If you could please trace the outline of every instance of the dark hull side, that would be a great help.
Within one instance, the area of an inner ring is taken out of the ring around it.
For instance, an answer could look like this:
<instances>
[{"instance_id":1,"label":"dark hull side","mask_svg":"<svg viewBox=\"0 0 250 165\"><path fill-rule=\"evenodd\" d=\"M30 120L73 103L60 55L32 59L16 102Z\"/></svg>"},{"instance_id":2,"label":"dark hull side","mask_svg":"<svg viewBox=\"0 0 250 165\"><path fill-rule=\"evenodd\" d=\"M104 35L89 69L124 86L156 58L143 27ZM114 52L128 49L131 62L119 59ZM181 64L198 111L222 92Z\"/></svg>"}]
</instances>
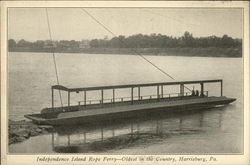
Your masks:
<instances>
[{"instance_id":1,"label":"dark hull side","mask_svg":"<svg viewBox=\"0 0 250 165\"><path fill-rule=\"evenodd\" d=\"M147 108L137 111L129 111L116 113L100 114L92 116L82 116L78 117L64 118L60 119L60 118L48 119L36 120L28 117L28 115L24 117L26 117L30 119L33 120L34 123L38 124L59 125L76 125L80 124L97 122L106 121L110 121L122 119L133 118L137 118L135 117L142 118L151 115L161 115L162 113L175 112L181 111L196 110L200 110L205 109L212 108L219 105L225 105L230 103L236 100L237 99L225 99L227 100L204 103L199 103L184 105L171 107L157 108L151 109L153 108L147 109Z\"/></svg>"}]
</instances>

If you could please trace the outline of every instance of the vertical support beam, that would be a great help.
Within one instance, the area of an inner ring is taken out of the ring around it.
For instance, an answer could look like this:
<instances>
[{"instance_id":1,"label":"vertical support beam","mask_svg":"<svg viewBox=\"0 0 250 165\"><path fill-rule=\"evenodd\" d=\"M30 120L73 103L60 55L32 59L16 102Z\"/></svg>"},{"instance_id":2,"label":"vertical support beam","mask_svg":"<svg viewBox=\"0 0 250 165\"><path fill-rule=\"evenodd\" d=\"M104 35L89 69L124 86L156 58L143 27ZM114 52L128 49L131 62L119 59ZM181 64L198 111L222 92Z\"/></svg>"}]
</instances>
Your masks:
<instances>
[{"instance_id":1,"label":"vertical support beam","mask_svg":"<svg viewBox=\"0 0 250 165\"><path fill-rule=\"evenodd\" d=\"M163 85L161 85L161 96L163 99L164 96L164 92L163 94L164 89L163 91Z\"/></svg>"},{"instance_id":2,"label":"vertical support beam","mask_svg":"<svg viewBox=\"0 0 250 165\"><path fill-rule=\"evenodd\" d=\"M113 103L115 103L115 89L113 87Z\"/></svg>"},{"instance_id":3,"label":"vertical support beam","mask_svg":"<svg viewBox=\"0 0 250 165\"><path fill-rule=\"evenodd\" d=\"M68 108L70 105L70 92L68 90Z\"/></svg>"},{"instance_id":4,"label":"vertical support beam","mask_svg":"<svg viewBox=\"0 0 250 165\"><path fill-rule=\"evenodd\" d=\"M51 90L52 94L52 109L54 109L54 90L52 86Z\"/></svg>"},{"instance_id":5,"label":"vertical support beam","mask_svg":"<svg viewBox=\"0 0 250 165\"><path fill-rule=\"evenodd\" d=\"M86 107L86 89L84 92L84 104Z\"/></svg>"},{"instance_id":6,"label":"vertical support beam","mask_svg":"<svg viewBox=\"0 0 250 165\"><path fill-rule=\"evenodd\" d=\"M159 99L159 85L157 85L157 99Z\"/></svg>"},{"instance_id":7,"label":"vertical support beam","mask_svg":"<svg viewBox=\"0 0 250 165\"><path fill-rule=\"evenodd\" d=\"M221 96L223 96L223 80L221 80Z\"/></svg>"},{"instance_id":8,"label":"vertical support beam","mask_svg":"<svg viewBox=\"0 0 250 165\"><path fill-rule=\"evenodd\" d=\"M140 87L138 87L138 100L140 100L141 99L140 94Z\"/></svg>"},{"instance_id":9,"label":"vertical support beam","mask_svg":"<svg viewBox=\"0 0 250 165\"><path fill-rule=\"evenodd\" d=\"M184 96L184 84L180 84L180 96Z\"/></svg>"},{"instance_id":10,"label":"vertical support beam","mask_svg":"<svg viewBox=\"0 0 250 165\"><path fill-rule=\"evenodd\" d=\"M202 83L200 83L201 87L201 96L204 96L204 84Z\"/></svg>"},{"instance_id":11,"label":"vertical support beam","mask_svg":"<svg viewBox=\"0 0 250 165\"><path fill-rule=\"evenodd\" d=\"M133 104L133 87L131 87L131 104Z\"/></svg>"},{"instance_id":12,"label":"vertical support beam","mask_svg":"<svg viewBox=\"0 0 250 165\"><path fill-rule=\"evenodd\" d=\"M101 91L101 104L103 104L104 95L103 88Z\"/></svg>"}]
</instances>

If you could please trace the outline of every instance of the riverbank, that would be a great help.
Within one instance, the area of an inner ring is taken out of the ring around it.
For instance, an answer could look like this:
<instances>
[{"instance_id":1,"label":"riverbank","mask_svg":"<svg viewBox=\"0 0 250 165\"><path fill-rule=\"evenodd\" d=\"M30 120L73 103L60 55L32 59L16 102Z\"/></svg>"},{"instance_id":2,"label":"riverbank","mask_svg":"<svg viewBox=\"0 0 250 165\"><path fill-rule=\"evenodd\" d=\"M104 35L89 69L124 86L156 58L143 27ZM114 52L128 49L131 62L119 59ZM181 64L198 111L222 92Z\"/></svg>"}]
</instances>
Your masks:
<instances>
[{"instance_id":1,"label":"riverbank","mask_svg":"<svg viewBox=\"0 0 250 165\"><path fill-rule=\"evenodd\" d=\"M75 49L59 50L55 50L56 53L77 53L98 54L117 54L136 55L140 54L145 55L166 56L183 56L194 57L192 56L201 57L224 57L237 58L242 57L242 51L241 47L225 48L215 47L199 48L180 47L176 48L138 48L134 49L126 48L95 48ZM20 48L12 50L12 52L51 52L51 50L33 50L29 49Z\"/></svg>"},{"instance_id":2,"label":"riverbank","mask_svg":"<svg viewBox=\"0 0 250 165\"><path fill-rule=\"evenodd\" d=\"M37 136L43 134L45 134L51 132L53 128L50 126L39 126L34 124L30 121L23 120L19 121L17 121L9 120L8 127L8 140L9 138L8 145L16 143L21 142L28 139L33 136Z\"/></svg>"}]
</instances>

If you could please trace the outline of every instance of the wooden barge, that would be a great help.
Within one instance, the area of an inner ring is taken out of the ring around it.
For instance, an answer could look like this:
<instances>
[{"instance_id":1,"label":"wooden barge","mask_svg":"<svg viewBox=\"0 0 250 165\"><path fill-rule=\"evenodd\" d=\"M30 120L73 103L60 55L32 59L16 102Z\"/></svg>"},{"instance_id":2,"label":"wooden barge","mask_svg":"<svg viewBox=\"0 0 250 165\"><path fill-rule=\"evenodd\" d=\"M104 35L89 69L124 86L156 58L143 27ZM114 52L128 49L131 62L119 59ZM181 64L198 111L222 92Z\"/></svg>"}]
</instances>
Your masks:
<instances>
[{"instance_id":1,"label":"wooden barge","mask_svg":"<svg viewBox=\"0 0 250 165\"><path fill-rule=\"evenodd\" d=\"M98 122L104 120L116 120L120 118L127 118L139 116L141 117L147 115L171 111L179 111L203 109L215 107L219 105L226 105L236 100L235 98L228 98L223 95L223 80L218 79L216 80L183 81L173 82L154 83L144 84L137 84L123 85L107 86L76 88L69 88L59 85L55 85L51 87L52 93L52 107L43 109L40 114L33 114L25 115L26 118L31 119L34 123L38 124L61 125L73 125L81 123ZM54 107L54 90L64 91L68 93L68 105L63 107ZM220 83L220 96L208 96L208 91L204 91L204 83ZM131 96L128 101L123 98L115 98L115 89L130 88L131 90ZM96 91L97 90L101 91L101 98L98 103L91 103L91 100L87 100L87 91ZM77 93L84 92L84 100L78 102L78 105L70 105L70 94L74 92ZM152 87L156 86L156 95L145 96L141 96L140 89L144 87ZM179 85L180 93L170 94L164 94L163 92L164 86ZM190 84L200 84L200 91L184 92L187 87L185 86ZM113 92L112 99L104 99L104 90L112 90ZM134 89L137 88L137 96L135 96Z\"/></svg>"}]
</instances>

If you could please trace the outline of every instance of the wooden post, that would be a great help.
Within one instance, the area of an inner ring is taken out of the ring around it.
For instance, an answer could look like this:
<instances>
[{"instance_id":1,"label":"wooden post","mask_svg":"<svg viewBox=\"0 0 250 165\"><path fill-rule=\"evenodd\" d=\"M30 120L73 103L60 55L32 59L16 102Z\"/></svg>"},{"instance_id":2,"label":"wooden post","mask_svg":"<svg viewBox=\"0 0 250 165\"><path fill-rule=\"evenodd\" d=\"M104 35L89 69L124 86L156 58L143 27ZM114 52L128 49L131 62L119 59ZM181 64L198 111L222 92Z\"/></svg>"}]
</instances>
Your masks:
<instances>
[{"instance_id":1,"label":"wooden post","mask_svg":"<svg viewBox=\"0 0 250 165\"><path fill-rule=\"evenodd\" d=\"M102 88L101 93L101 104L103 104L104 95L103 90Z\"/></svg>"},{"instance_id":2,"label":"wooden post","mask_svg":"<svg viewBox=\"0 0 250 165\"><path fill-rule=\"evenodd\" d=\"M201 87L201 94L199 95L204 96L204 84L202 83L200 83Z\"/></svg>"},{"instance_id":3,"label":"wooden post","mask_svg":"<svg viewBox=\"0 0 250 165\"><path fill-rule=\"evenodd\" d=\"M223 80L221 80L221 96L223 96Z\"/></svg>"},{"instance_id":4,"label":"wooden post","mask_svg":"<svg viewBox=\"0 0 250 165\"><path fill-rule=\"evenodd\" d=\"M115 103L115 89L113 87L113 103Z\"/></svg>"},{"instance_id":5,"label":"wooden post","mask_svg":"<svg viewBox=\"0 0 250 165\"><path fill-rule=\"evenodd\" d=\"M84 92L84 104L86 107L86 89Z\"/></svg>"},{"instance_id":6,"label":"wooden post","mask_svg":"<svg viewBox=\"0 0 250 165\"><path fill-rule=\"evenodd\" d=\"M163 89L163 85L161 85L161 93L162 99L164 96Z\"/></svg>"},{"instance_id":7,"label":"wooden post","mask_svg":"<svg viewBox=\"0 0 250 165\"><path fill-rule=\"evenodd\" d=\"M133 86L131 89L131 104L133 104Z\"/></svg>"},{"instance_id":8,"label":"wooden post","mask_svg":"<svg viewBox=\"0 0 250 165\"><path fill-rule=\"evenodd\" d=\"M180 84L180 96L184 96L184 84Z\"/></svg>"},{"instance_id":9,"label":"wooden post","mask_svg":"<svg viewBox=\"0 0 250 165\"><path fill-rule=\"evenodd\" d=\"M138 100L140 100L140 87L138 87Z\"/></svg>"},{"instance_id":10,"label":"wooden post","mask_svg":"<svg viewBox=\"0 0 250 165\"><path fill-rule=\"evenodd\" d=\"M157 99L159 99L159 85L157 85Z\"/></svg>"},{"instance_id":11,"label":"wooden post","mask_svg":"<svg viewBox=\"0 0 250 165\"><path fill-rule=\"evenodd\" d=\"M70 105L70 92L68 90L68 108Z\"/></svg>"},{"instance_id":12,"label":"wooden post","mask_svg":"<svg viewBox=\"0 0 250 165\"><path fill-rule=\"evenodd\" d=\"M54 109L54 90L52 86L51 90L52 94L52 109Z\"/></svg>"}]
</instances>

